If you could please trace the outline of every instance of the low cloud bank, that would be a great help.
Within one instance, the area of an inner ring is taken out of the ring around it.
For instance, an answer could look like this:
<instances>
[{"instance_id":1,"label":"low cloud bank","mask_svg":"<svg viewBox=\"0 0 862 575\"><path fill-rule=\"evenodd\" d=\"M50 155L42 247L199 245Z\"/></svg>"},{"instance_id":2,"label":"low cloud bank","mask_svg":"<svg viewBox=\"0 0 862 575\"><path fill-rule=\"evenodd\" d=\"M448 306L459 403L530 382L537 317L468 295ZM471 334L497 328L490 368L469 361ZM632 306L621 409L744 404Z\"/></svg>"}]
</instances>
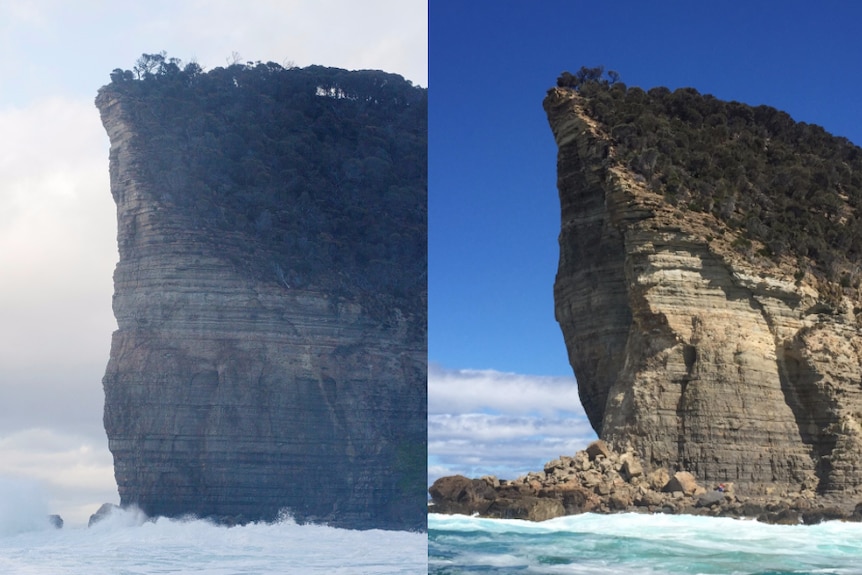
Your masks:
<instances>
[{"instance_id":1,"label":"low cloud bank","mask_svg":"<svg viewBox=\"0 0 862 575\"><path fill-rule=\"evenodd\" d=\"M564 454L573 454L595 438L577 395L577 386L574 377L526 375L500 372L493 370L454 370L431 364L428 375L429 409L428 421L429 485L440 476L459 474L474 477L489 474L510 480L529 471L540 470L544 462Z\"/></svg>"}]
</instances>

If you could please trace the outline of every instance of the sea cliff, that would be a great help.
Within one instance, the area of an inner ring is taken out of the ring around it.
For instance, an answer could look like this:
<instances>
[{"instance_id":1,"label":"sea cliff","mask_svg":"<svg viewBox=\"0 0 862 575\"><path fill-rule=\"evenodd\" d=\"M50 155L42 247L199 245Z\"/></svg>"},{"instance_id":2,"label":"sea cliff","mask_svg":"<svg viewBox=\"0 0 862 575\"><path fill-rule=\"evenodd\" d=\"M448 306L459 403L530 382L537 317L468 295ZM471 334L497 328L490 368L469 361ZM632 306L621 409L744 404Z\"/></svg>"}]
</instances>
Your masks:
<instances>
[{"instance_id":1,"label":"sea cliff","mask_svg":"<svg viewBox=\"0 0 862 575\"><path fill-rule=\"evenodd\" d=\"M134 72L117 70L95 100L110 141L110 187L117 206L119 262L115 271L113 309L118 322L104 379L106 428L122 505L137 505L150 515L210 517L227 523L275 519L284 512L298 519L354 528L424 529L426 382L425 194L426 92L391 74L322 68L286 69L272 63L239 65L208 71L157 55L145 55Z\"/></svg>"},{"instance_id":2,"label":"sea cliff","mask_svg":"<svg viewBox=\"0 0 862 575\"><path fill-rule=\"evenodd\" d=\"M566 87L550 90L544 104L558 147L558 183L561 206L560 261L554 288L556 317L562 329L586 413L599 436L619 451L630 448L641 454L648 466L688 471L704 482L733 482L748 493L807 492L853 500L862 497L862 469L857 462L862 453L862 336L858 282L836 270L854 269L858 255L845 250L843 261L835 255L826 267L827 249L769 249L765 242L783 240L783 235L753 234L737 221L750 222L756 206L746 207L737 199L733 211L714 200L711 208L678 201L653 169L637 171L620 159L622 146L612 136L614 129L589 114L590 97ZM833 207L802 198L800 209L827 213L827 226L854 228L859 192L835 183L834 196L845 200ZM762 204L776 206L781 189L769 181L756 191L740 177L740 194L763 194ZM765 140L751 153L767 156L779 137L760 125ZM858 148L846 145L846 164L859 164ZM784 218L788 237L794 232L790 224L813 226L816 218L800 223ZM778 227L778 217L767 213L758 220ZM666 172L682 162L667 162ZM668 111L672 131L676 116Z\"/></svg>"},{"instance_id":3,"label":"sea cliff","mask_svg":"<svg viewBox=\"0 0 862 575\"><path fill-rule=\"evenodd\" d=\"M443 477L430 488L434 510L536 519L586 511L680 512L753 517L775 522L815 522L824 518L859 518L862 489L862 241L862 148L772 108L722 101L687 87L677 90L628 88L615 77L603 80L600 69L582 69L577 76L565 72L543 102L558 149L557 182L561 212L558 270L554 284L555 315L562 331L582 404L603 448L593 453L563 454L541 470L516 479Z\"/></svg>"}]
</instances>

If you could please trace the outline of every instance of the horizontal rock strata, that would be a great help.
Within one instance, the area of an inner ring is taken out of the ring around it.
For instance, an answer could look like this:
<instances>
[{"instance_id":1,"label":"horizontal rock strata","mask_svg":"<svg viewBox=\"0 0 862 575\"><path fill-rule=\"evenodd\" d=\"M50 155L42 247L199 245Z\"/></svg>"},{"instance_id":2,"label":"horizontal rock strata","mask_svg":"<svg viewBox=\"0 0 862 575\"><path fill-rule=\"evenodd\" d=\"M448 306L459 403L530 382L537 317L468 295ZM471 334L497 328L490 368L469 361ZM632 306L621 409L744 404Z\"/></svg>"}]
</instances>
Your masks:
<instances>
[{"instance_id":1,"label":"horizontal rock strata","mask_svg":"<svg viewBox=\"0 0 862 575\"><path fill-rule=\"evenodd\" d=\"M741 256L733 245L737 235L707 213L677 208L615 160L613 139L585 113L580 95L571 89L552 89L543 103L558 146L558 184L561 207L560 260L554 289L556 317L562 330L585 410L598 435L617 450L631 449L643 455L644 469L689 470L703 485L729 481L747 493L765 495L774 492L835 496L849 504L862 498L862 341L858 303L808 274L800 274L795 261Z\"/></svg>"},{"instance_id":2,"label":"horizontal rock strata","mask_svg":"<svg viewBox=\"0 0 862 575\"><path fill-rule=\"evenodd\" d=\"M231 190L242 213L220 201L220 196L185 168L203 161L194 149L183 151L168 175L152 168L154 150L169 137L192 141L215 142L211 127L196 116L158 124L154 118L170 117L172 101L190 105L188 87L172 87L171 100L148 96L145 88L171 79L150 78L137 85L103 87L96 101L111 143L110 162L111 190L117 205L119 261L114 276L114 313L118 322L104 379L105 400L104 419L122 506L136 505L149 515L211 517L226 523L276 519L283 511L298 519L354 528L425 529L426 382L425 289L408 290L401 285L424 283L406 272L395 296L373 291L372 280L357 288L362 267L324 266L320 280L305 254L315 253L318 259L355 243L354 238L307 231L311 218L323 222L352 213L373 193L351 181L355 205L335 205L300 188L293 197L285 190L307 175L268 164L269 178L292 177L255 193ZM405 200L393 191L387 213L380 213L376 230L390 243L376 246L375 265L389 265L386 254L424 254L424 230L409 244L398 210ZM272 116L274 106L288 106L292 98L316 109L335 107L336 99L295 90L289 82L279 89L282 100L265 99L265 105L251 106L253 92L240 92L237 80L220 97L245 119L260 110ZM424 157L419 157L418 179L404 182L420 190L410 202L424 210ZM255 138L253 124L221 136L235 143ZM264 124L272 146L291 146L292 131L283 143L272 122ZM269 87L283 74L303 74L270 66L264 76ZM211 174L220 166L209 160L207 175L225 187L235 184L225 176ZM260 80L254 71L238 68L235 74L244 81ZM241 150L242 166L263 154ZM359 138L329 131L325 138ZM207 78L197 75L187 85L198 86ZM252 176L241 171L235 175L239 183ZM398 303L375 309L372 302ZM288 117L304 120L300 109ZM302 136L314 142L315 132Z\"/></svg>"}]
</instances>

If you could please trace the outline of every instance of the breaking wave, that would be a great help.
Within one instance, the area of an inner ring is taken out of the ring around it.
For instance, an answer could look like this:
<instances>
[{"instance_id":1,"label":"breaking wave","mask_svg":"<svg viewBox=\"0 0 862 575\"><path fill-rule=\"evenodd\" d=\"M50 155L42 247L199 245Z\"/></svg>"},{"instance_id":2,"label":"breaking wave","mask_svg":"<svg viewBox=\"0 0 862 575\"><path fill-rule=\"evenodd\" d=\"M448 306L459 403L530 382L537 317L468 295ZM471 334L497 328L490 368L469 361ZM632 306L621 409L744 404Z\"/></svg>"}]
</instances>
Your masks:
<instances>
[{"instance_id":1,"label":"breaking wave","mask_svg":"<svg viewBox=\"0 0 862 575\"><path fill-rule=\"evenodd\" d=\"M37 489L4 481L0 485L0 573L36 575L117 575L141 575L155 573L191 573L213 575L229 575L258 573L317 574L418 574L427 572L427 535L423 533L375 530L361 531L314 525L298 525L288 515L275 523L256 523L234 527L224 527L199 519L150 519L138 509L117 509L90 528L53 528L48 520L46 500Z\"/></svg>"},{"instance_id":2,"label":"breaking wave","mask_svg":"<svg viewBox=\"0 0 862 575\"><path fill-rule=\"evenodd\" d=\"M429 518L429 574L480 574L489 575L506 573L627 574L639 575L674 574L797 575L814 573L837 575L862 573L862 523L830 522L812 526L787 526L762 524L755 521L675 515L618 514L614 515L586 514L559 518L539 523L431 514Z\"/></svg>"}]
</instances>

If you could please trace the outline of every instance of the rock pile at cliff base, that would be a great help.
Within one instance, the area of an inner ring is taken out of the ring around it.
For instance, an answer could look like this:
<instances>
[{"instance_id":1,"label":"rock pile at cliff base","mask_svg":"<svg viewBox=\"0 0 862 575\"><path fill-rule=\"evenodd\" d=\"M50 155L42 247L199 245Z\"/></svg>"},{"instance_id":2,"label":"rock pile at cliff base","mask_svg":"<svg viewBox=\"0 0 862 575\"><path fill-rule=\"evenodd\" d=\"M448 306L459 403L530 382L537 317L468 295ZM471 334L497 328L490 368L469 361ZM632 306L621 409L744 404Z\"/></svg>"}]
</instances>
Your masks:
<instances>
[{"instance_id":1,"label":"rock pile at cliff base","mask_svg":"<svg viewBox=\"0 0 862 575\"><path fill-rule=\"evenodd\" d=\"M862 501L852 509L835 504L808 491L794 493L782 492L750 496L737 490L732 482L703 486L687 471L672 472L664 468L646 469L637 453L629 449L622 453L612 450L603 440L598 440L573 456L562 456L545 464L543 472L533 472L513 480L502 480L492 476L471 479L460 475L441 477L428 489L432 499L429 513L478 515L482 517L542 521L562 516L589 512L598 513L632 512L700 515L720 517L753 518L763 522L777 524L814 524L829 520L862 521Z\"/></svg>"}]
</instances>

